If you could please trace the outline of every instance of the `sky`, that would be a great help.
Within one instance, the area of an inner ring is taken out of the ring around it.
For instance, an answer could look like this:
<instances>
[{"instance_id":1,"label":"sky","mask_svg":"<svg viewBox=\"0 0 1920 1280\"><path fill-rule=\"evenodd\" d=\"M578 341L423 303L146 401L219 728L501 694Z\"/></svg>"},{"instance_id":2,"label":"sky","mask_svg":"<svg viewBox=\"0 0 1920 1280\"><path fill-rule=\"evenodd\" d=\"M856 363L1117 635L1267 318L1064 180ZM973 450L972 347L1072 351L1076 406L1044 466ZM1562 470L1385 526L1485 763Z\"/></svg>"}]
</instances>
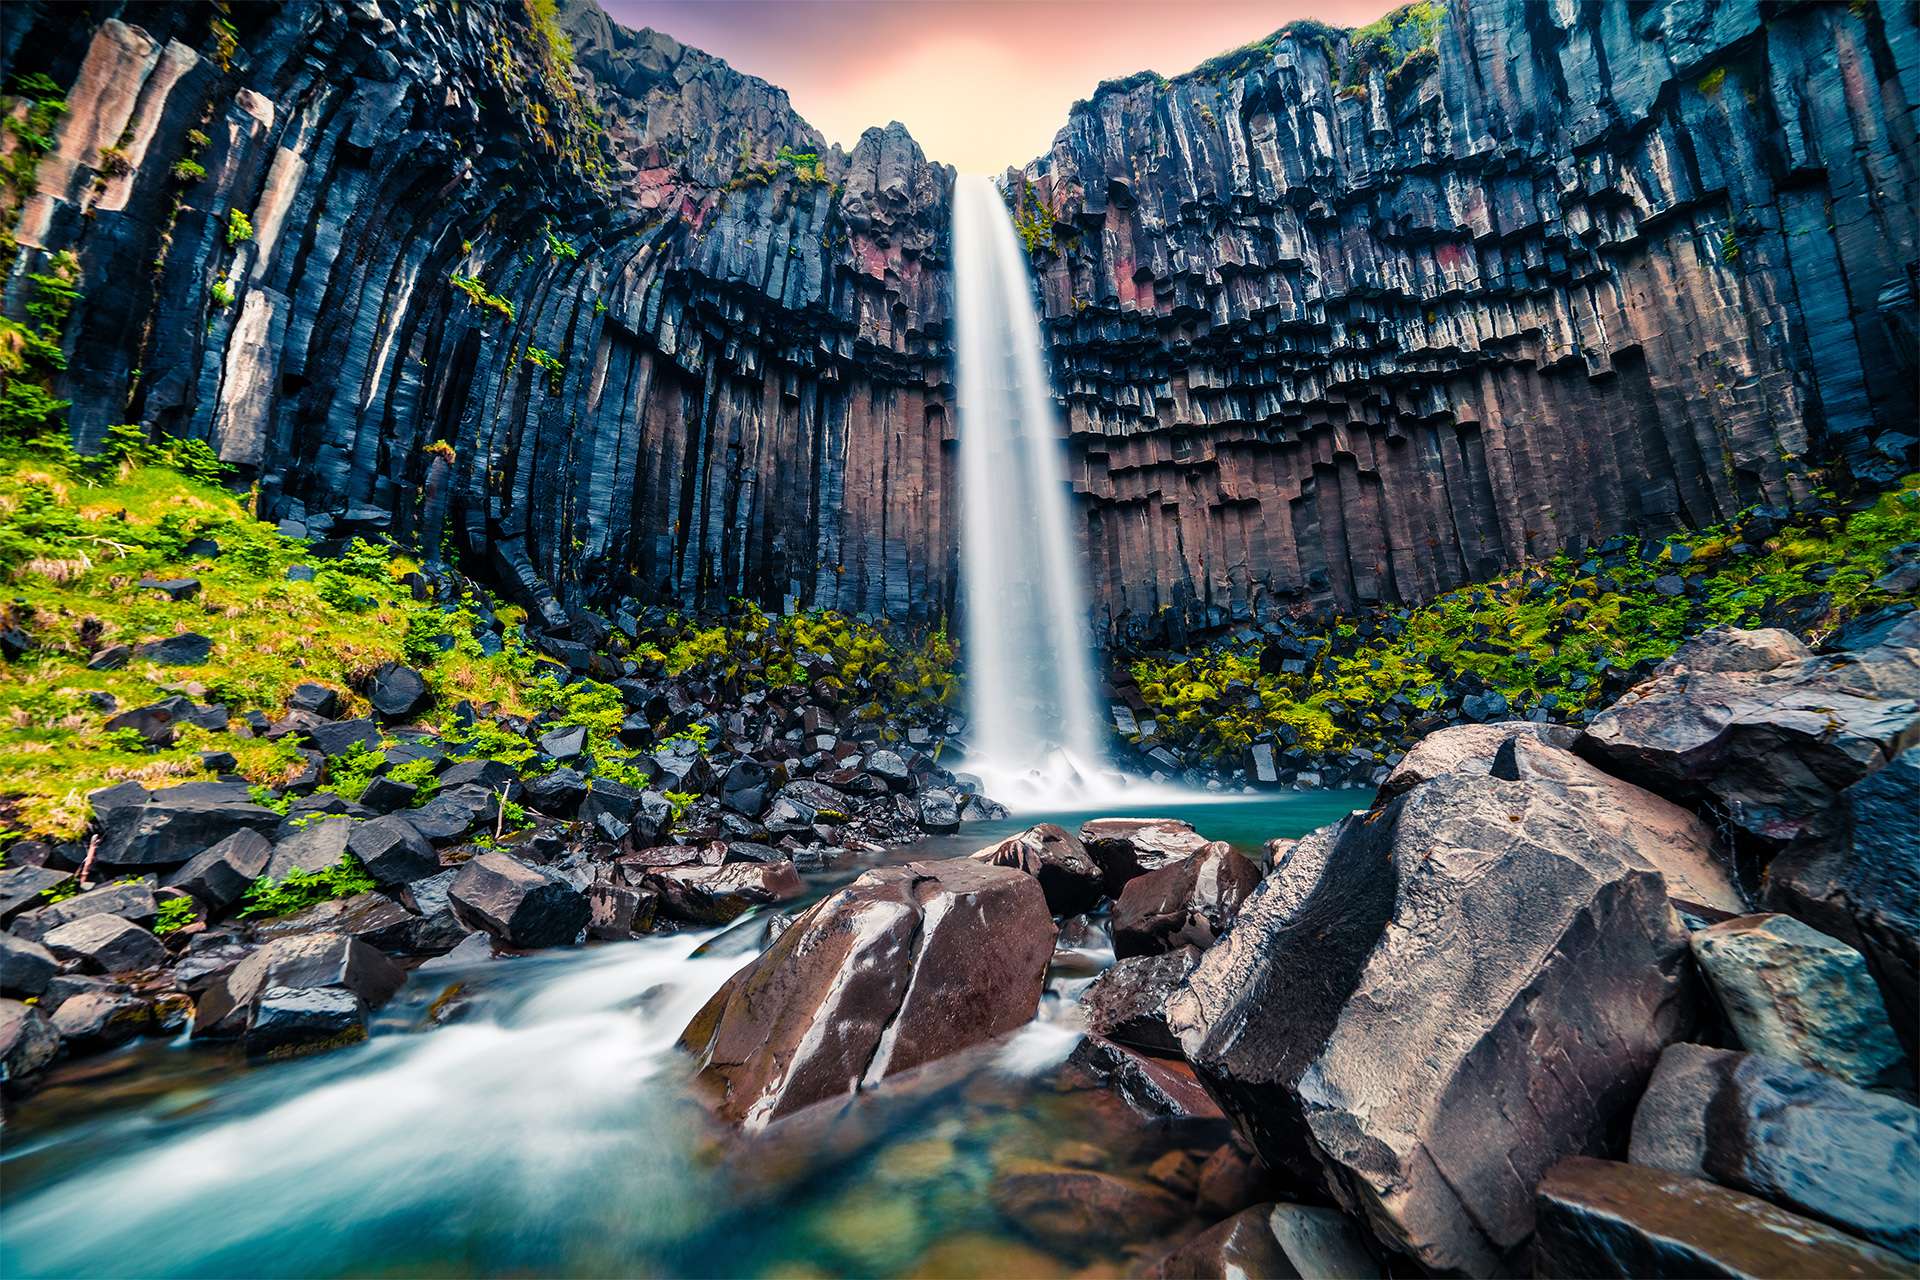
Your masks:
<instances>
[{"instance_id":1,"label":"sky","mask_svg":"<svg viewBox=\"0 0 1920 1280\"><path fill-rule=\"evenodd\" d=\"M1048 151L1074 100L1088 97L1099 82L1146 70L1174 76L1216 54L1265 36L1295 18L1312 17L1343 28L1362 25L1386 12L1396 0L600 0L607 12L624 26L655 28L788 90L795 109L832 142L850 149L865 128L899 119L931 158L967 172L988 173L1024 163Z\"/></svg>"}]
</instances>

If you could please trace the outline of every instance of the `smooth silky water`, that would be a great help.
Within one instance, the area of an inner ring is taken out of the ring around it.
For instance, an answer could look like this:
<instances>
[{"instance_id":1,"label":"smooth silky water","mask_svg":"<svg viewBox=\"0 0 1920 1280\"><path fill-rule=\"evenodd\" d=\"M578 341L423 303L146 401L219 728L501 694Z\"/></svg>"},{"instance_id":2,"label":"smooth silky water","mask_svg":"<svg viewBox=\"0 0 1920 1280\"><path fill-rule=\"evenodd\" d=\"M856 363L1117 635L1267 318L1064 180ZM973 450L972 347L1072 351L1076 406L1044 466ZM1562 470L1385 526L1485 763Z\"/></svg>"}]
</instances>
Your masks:
<instances>
[{"instance_id":1,"label":"smooth silky water","mask_svg":"<svg viewBox=\"0 0 1920 1280\"><path fill-rule=\"evenodd\" d=\"M1121 1261L1099 1237L1077 1250L1050 1253L1000 1217L988 1197L996 1164L1013 1157L1047 1158L1066 1142L1092 1144L1109 1170L1133 1173L1196 1136L1142 1125L1110 1091L1068 1087L1061 1066L1078 1038L1076 994L1111 954L1096 928L1055 972L1038 1018L1023 1032L940 1067L932 1079L863 1096L807 1122L744 1141L715 1130L690 1094L675 1038L702 1001L761 946L764 919L719 932L682 933L414 975L362 1045L306 1059L250 1066L230 1050L153 1041L54 1071L49 1085L18 1103L0 1144L0 1275L137 1275L1043 1275ZM1136 810L1184 819L1255 854L1265 838L1300 834L1366 803L1365 793L1319 791ZM1084 810L969 826L964 834L851 861L812 884L817 896L877 863L962 855L1037 820L1083 821Z\"/></svg>"}]
</instances>

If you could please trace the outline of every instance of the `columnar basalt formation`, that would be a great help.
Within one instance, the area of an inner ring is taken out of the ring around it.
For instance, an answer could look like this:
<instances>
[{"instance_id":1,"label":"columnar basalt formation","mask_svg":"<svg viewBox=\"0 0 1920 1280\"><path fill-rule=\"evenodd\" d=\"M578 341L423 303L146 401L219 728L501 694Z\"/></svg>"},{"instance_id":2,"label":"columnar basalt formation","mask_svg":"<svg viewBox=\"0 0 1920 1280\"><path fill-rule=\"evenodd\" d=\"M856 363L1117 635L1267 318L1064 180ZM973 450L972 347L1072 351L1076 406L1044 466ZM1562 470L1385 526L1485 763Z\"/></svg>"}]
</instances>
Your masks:
<instances>
[{"instance_id":1,"label":"columnar basalt formation","mask_svg":"<svg viewBox=\"0 0 1920 1280\"><path fill-rule=\"evenodd\" d=\"M1067 403L1096 595L1111 621L1138 623L1159 610L1214 623L1275 603L1413 600L1608 532L1711 525L1747 505L1802 500L1814 458L1873 483L1913 465L1914 106L1920 103L1920 41L1911 7L1818 5L1765 13L1761 4L1545 5L1523 0L1462 0L1401 11L1373 44L1305 22L1169 82L1146 74L1106 85L1075 109L1049 155L1008 178L1041 273L1057 386Z\"/></svg>"},{"instance_id":2,"label":"columnar basalt formation","mask_svg":"<svg viewBox=\"0 0 1920 1280\"><path fill-rule=\"evenodd\" d=\"M625 593L720 608L732 596L927 617L951 604L944 241L950 178L896 125L869 131L849 154L826 146L777 89L661 35L618 28L590 3L567 4L550 23L516 0L458 6L246 5L223 36L186 5L165 12L175 31L108 19L88 32L56 5L29 10L13 60L74 87L19 220L14 302L43 251L77 249L85 294L69 329L71 422L83 448L121 420L204 439L260 481L268 510L320 537L378 530L486 566L560 626L565 606Z\"/></svg>"},{"instance_id":3,"label":"columnar basalt formation","mask_svg":"<svg viewBox=\"0 0 1920 1280\"><path fill-rule=\"evenodd\" d=\"M1272 610L1414 599L1600 534L1710 525L1746 505L1807 498L1823 465L1841 482L1880 483L1913 464L1916 141L1920 33L1909 5L1543 5L1522 0L1413 5L1372 33L1301 23L1168 82L1147 73L1102 86L1007 191L1034 256L1100 626L1131 633L1214 625ZM411 6L306 2L217 13L185 5L68 7L19 4L0 47L0 73L46 73L69 100L24 201L0 200L21 247L5 282L8 314L19 315L49 253L75 249L82 279L60 390L83 448L121 421L206 439L260 483L266 511L322 537L380 530L489 572L560 626L566 609L626 594L716 608L733 596L935 618L957 603L948 233L952 177L895 124L830 149L775 88L660 34L620 29L587 0Z\"/></svg>"}]
</instances>

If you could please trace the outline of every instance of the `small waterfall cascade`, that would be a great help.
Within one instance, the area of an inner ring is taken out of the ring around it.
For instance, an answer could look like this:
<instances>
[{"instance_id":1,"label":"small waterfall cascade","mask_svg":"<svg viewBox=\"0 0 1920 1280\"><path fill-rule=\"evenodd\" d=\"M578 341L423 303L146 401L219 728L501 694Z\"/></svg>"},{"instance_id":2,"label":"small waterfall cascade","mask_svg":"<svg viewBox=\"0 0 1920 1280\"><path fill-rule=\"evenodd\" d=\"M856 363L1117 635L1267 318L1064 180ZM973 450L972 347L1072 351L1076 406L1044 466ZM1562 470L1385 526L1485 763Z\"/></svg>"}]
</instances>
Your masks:
<instances>
[{"instance_id":1,"label":"small waterfall cascade","mask_svg":"<svg viewBox=\"0 0 1920 1280\"><path fill-rule=\"evenodd\" d=\"M1107 774L1090 659L1082 568L1069 523L1063 438L1045 367L1040 326L1023 251L1002 198L990 178L962 175L955 184L953 237L962 501L962 546L971 724L968 770L980 776L996 799L1057 801L1089 790L1096 770Z\"/></svg>"}]
</instances>

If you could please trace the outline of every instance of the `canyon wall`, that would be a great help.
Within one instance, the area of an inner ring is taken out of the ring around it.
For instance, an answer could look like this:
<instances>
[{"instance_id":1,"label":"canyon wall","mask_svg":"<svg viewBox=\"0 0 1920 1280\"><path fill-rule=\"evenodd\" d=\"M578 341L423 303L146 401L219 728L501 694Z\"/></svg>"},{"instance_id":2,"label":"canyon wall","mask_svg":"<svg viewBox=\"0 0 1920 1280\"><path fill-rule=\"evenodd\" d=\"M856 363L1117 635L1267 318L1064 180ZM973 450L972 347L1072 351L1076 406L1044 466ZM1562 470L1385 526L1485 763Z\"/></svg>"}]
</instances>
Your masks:
<instances>
[{"instance_id":1,"label":"canyon wall","mask_svg":"<svg viewBox=\"0 0 1920 1280\"><path fill-rule=\"evenodd\" d=\"M28 187L1 206L21 247L5 281L8 315L20 315L49 252L74 249L82 280L59 388L83 448L122 421L205 440L260 485L264 510L317 538L380 530L493 574L559 626L569 609L628 595L716 608L732 597L936 619L954 609L957 548L947 232L952 177L895 124L829 149L775 88L660 35L619 29L587 1L465 0L460 4L167 5L10 6L3 67L73 87ZM1455 0L1352 34L1303 23L1169 81L1145 74L1105 85L1073 110L1051 153L1007 178L1042 296L1100 625L1157 637L1286 609L1414 599L1599 535L1712 524L1748 504L1805 502L1820 479L1876 485L1914 464L1915 105L1920 103L1920 35L1911 6Z\"/></svg>"}]
</instances>

